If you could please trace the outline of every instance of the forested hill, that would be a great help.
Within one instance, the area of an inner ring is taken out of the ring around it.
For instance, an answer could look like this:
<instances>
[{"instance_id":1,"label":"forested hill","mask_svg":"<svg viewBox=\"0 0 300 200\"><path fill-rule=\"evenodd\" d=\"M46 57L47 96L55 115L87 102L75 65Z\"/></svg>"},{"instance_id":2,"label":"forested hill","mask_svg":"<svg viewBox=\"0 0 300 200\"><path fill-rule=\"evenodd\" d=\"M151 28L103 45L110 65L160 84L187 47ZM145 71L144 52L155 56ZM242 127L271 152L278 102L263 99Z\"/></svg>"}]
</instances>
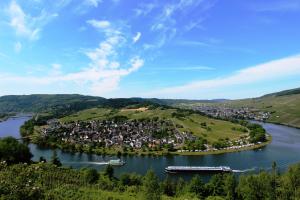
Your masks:
<instances>
[{"instance_id":1,"label":"forested hill","mask_svg":"<svg viewBox=\"0 0 300 200\"><path fill-rule=\"evenodd\" d=\"M74 94L66 95L61 94L53 95L45 95L38 94L36 95L14 95L4 96L0 97L0 113L7 112L46 112L50 110L57 109L83 109L99 105L105 103L106 99L99 97L86 96Z\"/></svg>"},{"instance_id":2,"label":"forested hill","mask_svg":"<svg viewBox=\"0 0 300 200\"><path fill-rule=\"evenodd\" d=\"M77 111L90 108L99 106L103 106L117 108L124 107L137 104L153 104L168 105L172 105L184 102L212 102L209 100L188 100L164 99L148 98L150 99L140 98L120 98L108 99L101 97L80 95L78 94L35 94L31 95L14 95L4 96L0 97L0 113L17 112L47 112L56 110L57 111Z\"/></svg>"}]
</instances>

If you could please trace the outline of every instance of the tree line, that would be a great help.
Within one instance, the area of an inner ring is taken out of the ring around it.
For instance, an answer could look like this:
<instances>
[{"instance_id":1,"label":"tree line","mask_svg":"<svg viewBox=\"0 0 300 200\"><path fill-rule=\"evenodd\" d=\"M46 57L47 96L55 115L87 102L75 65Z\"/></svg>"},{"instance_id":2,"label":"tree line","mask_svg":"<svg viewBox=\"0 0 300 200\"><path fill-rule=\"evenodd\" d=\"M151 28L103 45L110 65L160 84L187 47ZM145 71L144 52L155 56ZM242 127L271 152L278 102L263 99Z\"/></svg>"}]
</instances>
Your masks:
<instances>
[{"instance_id":1,"label":"tree line","mask_svg":"<svg viewBox=\"0 0 300 200\"><path fill-rule=\"evenodd\" d=\"M164 180L160 180L157 176L151 169L143 176L133 173L127 173L123 174L117 178L114 174L114 168L109 165L103 170L99 171L90 168L74 169L62 167L55 151L51 159L47 162L44 158L40 158L40 162L31 162L31 154L28 147L12 137L0 139L0 199L110 199L144 199L149 200L174 199L241 200L296 200L300 198L300 164L290 166L288 170L282 174L278 173L276 163L274 163L270 172L262 171L257 174L250 174L237 177L230 173L217 174L211 177L208 182L204 182L199 175L195 175L191 180L187 181L181 178L177 179L167 176Z\"/></svg>"}]
</instances>

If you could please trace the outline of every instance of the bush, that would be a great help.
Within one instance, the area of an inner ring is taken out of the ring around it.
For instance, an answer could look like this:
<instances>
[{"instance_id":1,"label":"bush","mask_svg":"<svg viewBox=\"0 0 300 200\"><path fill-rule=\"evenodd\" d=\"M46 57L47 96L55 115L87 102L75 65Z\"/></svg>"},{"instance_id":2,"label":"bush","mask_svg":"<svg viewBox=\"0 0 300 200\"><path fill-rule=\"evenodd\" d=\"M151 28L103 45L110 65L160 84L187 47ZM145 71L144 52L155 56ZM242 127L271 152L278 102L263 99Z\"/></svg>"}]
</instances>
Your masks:
<instances>
[{"instance_id":1,"label":"bush","mask_svg":"<svg viewBox=\"0 0 300 200\"><path fill-rule=\"evenodd\" d=\"M5 137L7 138L0 139L0 161L4 161L8 164L23 163L27 163L31 162L32 155L28 147L24 144L19 142L19 141L12 137Z\"/></svg>"}]
</instances>

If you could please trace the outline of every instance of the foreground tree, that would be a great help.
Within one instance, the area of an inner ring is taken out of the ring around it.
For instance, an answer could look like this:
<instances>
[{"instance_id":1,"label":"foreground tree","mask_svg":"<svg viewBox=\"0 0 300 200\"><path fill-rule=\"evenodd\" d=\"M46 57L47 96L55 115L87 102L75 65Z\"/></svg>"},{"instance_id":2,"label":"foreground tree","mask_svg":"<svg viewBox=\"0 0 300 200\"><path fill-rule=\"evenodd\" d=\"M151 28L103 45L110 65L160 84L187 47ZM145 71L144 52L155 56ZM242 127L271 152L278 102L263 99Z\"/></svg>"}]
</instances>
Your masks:
<instances>
[{"instance_id":1,"label":"foreground tree","mask_svg":"<svg viewBox=\"0 0 300 200\"><path fill-rule=\"evenodd\" d=\"M199 175L197 175L193 177L190 182L189 187L189 192L196 194L198 198L202 199L205 195L205 186L202 180Z\"/></svg>"},{"instance_id":2,"label":"foreground tree","mask_svg":"<svg viewBox=\"0 0 300 200\"><path fill-rule=\"evenodd\" d=\"M51 163L59 167L62 165L57 155L56 149L55 151L54 149L53 154L51 158Z\"/></svg>"},{"instance_id":3,"label":"foreground tree","mask_svg":"<svg viewBox=\"0 0 300 200\"><path fill-rule=\"evenodd\" d=\"M152 170L150 170L146 173L143 184L144 188L145 198L147 200L160 200L161 198L161 190L159 186L159 182L158 178Z\"/></svg>"},{"instance_id":4,"label":"foreground tree","mask_svg":"<svg viewBox=\"0 0 300 200\"><path fill-rule=\"evenodd\" d=\"M31 161L32 155L27 145L24 144L19 142L18 140L12 137L5 137L7 138L0 139L0 161L4 161L8 164L24 163L28 163Z\"/></svg>"},{"instance_id":5,"label":"foreground tree","mask_svg":"<svg viewBox=\"0 0 300 200\"><path fill-rule=\"evenodd\" d=\"M104 175L109 176L107 177L111 180L114 176L114 170L112 166L111 165L107 165L106 169L105 167Z\"/></svg>"}]
</instances>

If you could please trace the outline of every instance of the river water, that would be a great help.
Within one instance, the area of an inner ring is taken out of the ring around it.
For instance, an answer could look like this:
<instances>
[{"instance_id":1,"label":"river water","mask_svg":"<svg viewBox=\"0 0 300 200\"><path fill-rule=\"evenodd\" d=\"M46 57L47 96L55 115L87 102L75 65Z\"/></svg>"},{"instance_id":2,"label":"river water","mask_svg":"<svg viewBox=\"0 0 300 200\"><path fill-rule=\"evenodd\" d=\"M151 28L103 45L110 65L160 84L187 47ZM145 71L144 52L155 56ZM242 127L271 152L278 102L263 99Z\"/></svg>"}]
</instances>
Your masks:
<instances>
[{"instance_id":1,"label":"river water","mask_svg":"<svg viewBox=\"0 0 300 200\"><path fill-rule=\"evenodd\" d=\"M230 153L216 155L194 156L125 156L120 158L126 162L125 166L115 167L115 174L118 175L125 172L135 172L139 174L145 174L151 167L159 177L163 178L165 175L164 168L171 165L203 166L230 166L233 170L250 171L257 171L263 169L267 170L271 169L272 162L276 160L279 170L285 170L288 165L300 162L300 129L293 128L285 126L268 123L261 123L268 133L272 135L273 139L271 143L265 147L258 150L252 150ZM57 150L58 155L63 165L70 166L74 168L91 167L98 169L102 169L105 167L102 163L111 159L116 159L116 157L106 156L91 155L83 153L68 153ZM11 136L18 138L20 138L19 127L30 117L19 117L15 118L11 118L6 121L0 123L0 137ZM41 149L31 143L29 146L33 155L33 160L38 161L41 155L48 160L51 158L52 153L52 149Z\"/></svg>"}]
</instances>

